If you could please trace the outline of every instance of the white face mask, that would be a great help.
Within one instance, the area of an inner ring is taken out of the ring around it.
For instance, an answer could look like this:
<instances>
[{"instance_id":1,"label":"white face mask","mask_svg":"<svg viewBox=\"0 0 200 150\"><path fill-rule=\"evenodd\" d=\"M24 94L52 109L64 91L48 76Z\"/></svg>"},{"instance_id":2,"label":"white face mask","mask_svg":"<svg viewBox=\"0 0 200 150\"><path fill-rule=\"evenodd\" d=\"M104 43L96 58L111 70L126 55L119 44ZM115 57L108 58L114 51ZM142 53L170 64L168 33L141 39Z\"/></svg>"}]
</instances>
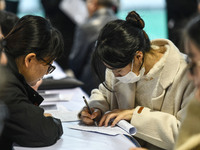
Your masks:
<instances>
[{"instance_id":1,"label":"white face mask","mask_svg":"<svg viewBox=\"0 0 200 150\"><path fill-rule=\"evenodd\" d=\"M121 77L116 77L116 79L117 79L123 83L134 83L140 80L143 75L144 75L145 70L144 66L139 72L139 73L138 77L133 71L132 73L133 65L133 60L132 62L131 71L125 75Z\"/></svg>"}]
</instances>

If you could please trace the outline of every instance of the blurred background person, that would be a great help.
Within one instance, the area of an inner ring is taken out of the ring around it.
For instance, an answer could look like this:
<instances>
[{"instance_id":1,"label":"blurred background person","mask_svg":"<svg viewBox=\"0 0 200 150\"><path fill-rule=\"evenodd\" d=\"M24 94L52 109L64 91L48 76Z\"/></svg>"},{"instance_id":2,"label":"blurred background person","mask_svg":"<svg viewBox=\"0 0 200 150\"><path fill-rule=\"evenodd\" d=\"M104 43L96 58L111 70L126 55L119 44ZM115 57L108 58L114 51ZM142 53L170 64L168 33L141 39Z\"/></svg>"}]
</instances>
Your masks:
<instances>
[{"instance_id":1,"label":"blurred background person","mask_svg":"<svg viewBox=\"0 0 200 150\"><path fill-rule=\"evenodd\" d=\"M184 34L185 44L185 50L188 55L188 61L190 68L190 77L194 82L194 83L197 88L195 95L195 96L191 101L189 105L187 110L187 114L185 120L184 120L180 129L179 136L178 136L175 148L177 150L200 150L200 126L199 128L200 122L200 15L198 15L190 21L186 27Z\"/></svg>"},{"instance_id":2,"label":"blurred background person","mask_svg":"<svg viewBox=\"0 0 200 150\"><path fill-rule=\"evenodd\" d=\"M88 19L84 23L77 27L75 34L74 42L73 45L69 58L69 62L70 68L74 73L75 77L85 83L86 84L82 86L82 89L88 94L90 94L91 90L99 85L99 84L98 80L94 74L91 69L90 58L92 56L90 56L93 50L94 45L100 31L106 23L117 18L115 14L117 10L116 6L118 5L118 1L112 0L86 0L86 3L89 15Z\"/></svg>"},{"instance_id":3,"label":"blurred background person","mask_svg":"<svg viewBox=\"0 0 200 150\"><path fill-rule=\"evenodd\" d=\"M15 14L19 13L18 12L18 7L20 0L5 0L6 4L6 11L13 12Z\"/></svg>"},{"instance_id":4,"label":"blurred background person","mask_svg":"<svg viewBox=\"0 0 200 150\"><path fill-rule=\"evenodd\" d=\"M175 145L174 150L200 150L200 127L199 129L200 121L200 15L199 15L189 20L189 21L183 31L184 44L184 48L187 55L188 55L187 60L189 64L189 78L193 80L194 83L197 88L195 93L194 98L192 98L187 108L187 112L185 118L182 123ZM140 148L131 148L128 150L146 150L148 149Z\"/></svg>"},{"instance_id":5,"label":"blurred background person","mask_svg":"<svg viewBox=\"0 0 200 150\"><path fill-rule=\"evenodd\" d=\"M1 76L0 81L0 92L1 90L4 86L6 81L6 76L2 70L1 65L3 64L4 66L7 61L7 57L6 59L5 54L4 54L2 58L2 53L1 42L0 44L0 72ZM1 134L4 126L4 122L7 117L8 117L8 113L6 105L4 105L4 104L0 99L0 136L1 138Z\"/></svg>"},{"instance_id":6,"label":"blurred background person","mask_svg":"<svg viewBox=\"0 0 200 150\"><path fill-rule=\"evenodd\" d=\"M198 4L197 0L166 0L167 17L168 29L168 39L169 39L179 48L181 52L184 52L184 46L182 40L182 31L185 25L193 15L195 15L198 11Z\"/></svg>"},{"instance_id":7,"label":"blurred background person","mask_svg":"<svg viewBox=\"0 0 200 150\"><path fill-rule=\"evenodd\" d=\"M68 69L69 68L68 63L68 58L72 47L74 35L75 28L76 24L71 20L71 18L62 11L59 6L62 1L63 0L41 0L41 3L44 9L45 15L45 17L49 19L54 27L56 27L61 33L63 37L64 43L64 52L62 56L55 61L59 64L59 65L64 71Z\"/></svg>"},{"instance_id":8,"label":"blurred background person","mask_svg":"<svg viewBox=\"0 0 200 150\"><path fill-rule=\"evenodd\" d=\"M4 10L5 8L5 0L0 0L0 10Z\"/></svg>"}]
</instances>

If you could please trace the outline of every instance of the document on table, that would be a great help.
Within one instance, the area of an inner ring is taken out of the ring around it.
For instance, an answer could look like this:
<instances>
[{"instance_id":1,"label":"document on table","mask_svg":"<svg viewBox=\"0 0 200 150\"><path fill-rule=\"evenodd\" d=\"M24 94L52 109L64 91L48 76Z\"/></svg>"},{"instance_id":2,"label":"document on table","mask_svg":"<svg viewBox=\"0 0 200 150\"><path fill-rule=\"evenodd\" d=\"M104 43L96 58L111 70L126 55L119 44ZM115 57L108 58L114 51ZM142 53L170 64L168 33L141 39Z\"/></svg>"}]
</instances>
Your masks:
<instances>
[{"instance_id":1,"label":"document on table","mask_svg":"<svg viewBox=\"0 0 200 150\"><path fill-rule=\"evenodd\" d=\"M45 111L45 113L50 113L52 116L61 120L61 122L65 122L76 121L80 120L77 116L78 112L65 111L64 109L63 111L57 110L48 110L50 111Z\"/></svg>"},{"instance_id":2,"label":"document on table","mask_svg":"<svg viewBox=\"0 0 200 150\"><path fill-rule=\"evenodd\" d=\"M55 90L50 90L48 91L43 92L45 93L40 92L39 94L43 97L45 102L53 102L64 101L68 101L72 99L72 94L66 93L68 94L63 93L60 93Z\"/></svg>"},{"instance_id":3,"label":"document on table","mask_svg":"<svg viewBox=\"0 0 200 150\"><path fill-rule=\"evenodd\" d=\"M78 112L70 111L67 110L64 106L60 105L56 105L56 109L47 109L46 108L45 113L50 113L52 116L61 120L61 122L67 122L76 121L80 120L77 115L78 115Z\"/></svg>"},{"instance_id":4,"label":"document on table","mask_svg":"<svg viewBox=\"0 0 200 150\"><path fill-rule=\"evenodd\" d=\"M103 127L93 126L87 126L79 124L73 125L69 125L68 127L72 129L74 129L86 131L95 132L104 134L113 135L123 134L128 135L134 135L136 132L136 128L126 121L124 120L120 120L122 121L119 121L115 127L111 127L111 126L106 127L102 126Z\"/></svg>"}]
</instances>

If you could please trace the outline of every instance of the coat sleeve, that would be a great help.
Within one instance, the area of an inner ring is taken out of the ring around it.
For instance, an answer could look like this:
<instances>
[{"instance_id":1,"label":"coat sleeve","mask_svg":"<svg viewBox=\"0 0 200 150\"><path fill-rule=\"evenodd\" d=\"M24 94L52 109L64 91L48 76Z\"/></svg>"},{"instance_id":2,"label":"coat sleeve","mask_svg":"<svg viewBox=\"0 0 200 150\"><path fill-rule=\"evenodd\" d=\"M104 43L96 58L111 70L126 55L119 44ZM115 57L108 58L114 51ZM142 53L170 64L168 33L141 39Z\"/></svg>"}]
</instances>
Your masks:
<instances>
[{"instance_id":1,"label":"coat sleeve","mask_svg":"<svg viewBox=\"0 0 200 150\"><path fill-rule=\"evenodd\" d=\"M177 92L174 96L175 97L170 96L166 96L164 97L164 101L173 102L172 106L174 111L171 115L169 112L165 112L164 110L158 111L160 110L153 110L147 107L137 106L134 111L131 121L131 124L135 126L137 129L136 137L138 137L152 144L162 148L165 149L171 149L174 144L181 123L184 117L186 110L188 102L190 101L194 94L194 85L190 81L186 79L188 77L185 75L186 82L180 82L179 86L178 87L177 85L177 89L170 87L165 91L166 93L172 91L172 90ZM178 88L180 86L183 88ZM184 80L183 78L180 80ZM178 108L178 110L175 109Z\"/></svg>"},{"instance_id":2,"label":"coat sleeve","mask_svg":"<svg viewBox=\"0 0 200 150\"><path fill-rule=\"evenodd\" d=\"M28 98L25 93L24 94L20 88L9 88L5 90L10 94L7 94L3 99L8 108L9 114L9 118L6 120L3 133L3 137L21 146L34 147L48 146L54 144L60 138L63 133L62 125L60 120L52 117L45 117L43 113L45 111L41 108L32 104L28 99Z\"/></svg>"},{"instance_id":3,"label":"coat sleeve","mask_svg":"<svg viewBox=\"0 0 200 150\"><path fill-rule=\"evenodd\" d=\"M46 117L43 115L44 111L40 108L36 106L29 104L21 104L21 109L14 109L12 108L12 112L11 113L10 118L6 125L7 130L10 134L9 135L13 134L10 138L16 143L22 146L34 147L43 146L48 146L54 144L60 138L63 133L62 125L60 120L52 117ZM20 106L13 105L9 107L19 107Z\"/></svg>"},{"instance_id":4,"label":"coat sleeve","mask_svg":"<svg viewBox=\"0 0 200 150\"><path fill-rule=\"evenodd\" d=\"M103 112L101 113L105 113L105 112L110 110L111 100L111 98L112 92L111 92L105 88L103 84L100 84L98 89L96 89L92 90L90 99L89 103L90 107L100 108L99 109ZM111 85L113 79L112 79L113 77L111 75L110 70L106 69L105 78L107 82L107 85L110 87L112 87L112 83Z\"/></svg>"}]
</instances>

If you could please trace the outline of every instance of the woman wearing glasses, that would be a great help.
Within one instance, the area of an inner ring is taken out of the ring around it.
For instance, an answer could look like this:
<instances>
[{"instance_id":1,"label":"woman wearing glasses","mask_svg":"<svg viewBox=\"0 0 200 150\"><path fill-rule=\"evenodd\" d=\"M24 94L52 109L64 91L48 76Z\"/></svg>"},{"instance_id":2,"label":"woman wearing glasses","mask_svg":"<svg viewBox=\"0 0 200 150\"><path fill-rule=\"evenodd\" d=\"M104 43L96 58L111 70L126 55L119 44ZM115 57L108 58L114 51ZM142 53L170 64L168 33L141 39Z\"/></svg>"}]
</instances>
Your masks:
<instances>
[{"instance_id":1,"label":"woman wearing glasses","mask_svg":"<svg viewBox=\"0 0 200 150\"><path fill-rule=\"evenodd\" d=\"M12 149L12 144L15 143L22 146L35 147L52 145L59 139L63 132L60 120L49 116L45 116L43 108L38 107L43 100L43 98L34 90L30 87L37 84L43 77L45 75L53 72L55 68L52 64L54 60L62 54L63 50L63 41L60 32L51 26L51 24L44 18L37 16L28 15L21 18L15 25L11 31L1 42L1 48L5 53L8 59L8 63L4 70L7 76L8 81L7 81L5 86L0 90L0 98L7 106L10 114L8 119L6 120L5 125L0 142L0 147L5 150L8 149Z\"/></svg>"},{"instance_id":2,"label":"woman wearing glasses","mask_svg":"<svg viewBox=\"0 0 200 150\"><path fill-rule=\"evenodd\" d=\"M123 119L126 120L136 127L137 131L136 135L135 135L142 146L153 150L164 149L172 149L174 142L184 115L186 106L194 91L194 86L188 79L186 72L187 72L187 64L183 56L171 41L164 39L158 39L150 41L144 29L144 21L135 11L131 11L126 18L126 21L120 20L109 22L102 30L98 38L93 56L92 63L97 74L102 82L98 89L93 89L90 99L89 105L93 111L92 115L89 114L87 108L83 108L80 114L82 121L86 124L92 125L95 120L99 120L99 126L108 126L109 121L114 119L112 126L116 125L118 121ZM107 68L106 72L105 83L102 77L102 73L99 67L101 61Z\"/></svg>"}]
</instances>

